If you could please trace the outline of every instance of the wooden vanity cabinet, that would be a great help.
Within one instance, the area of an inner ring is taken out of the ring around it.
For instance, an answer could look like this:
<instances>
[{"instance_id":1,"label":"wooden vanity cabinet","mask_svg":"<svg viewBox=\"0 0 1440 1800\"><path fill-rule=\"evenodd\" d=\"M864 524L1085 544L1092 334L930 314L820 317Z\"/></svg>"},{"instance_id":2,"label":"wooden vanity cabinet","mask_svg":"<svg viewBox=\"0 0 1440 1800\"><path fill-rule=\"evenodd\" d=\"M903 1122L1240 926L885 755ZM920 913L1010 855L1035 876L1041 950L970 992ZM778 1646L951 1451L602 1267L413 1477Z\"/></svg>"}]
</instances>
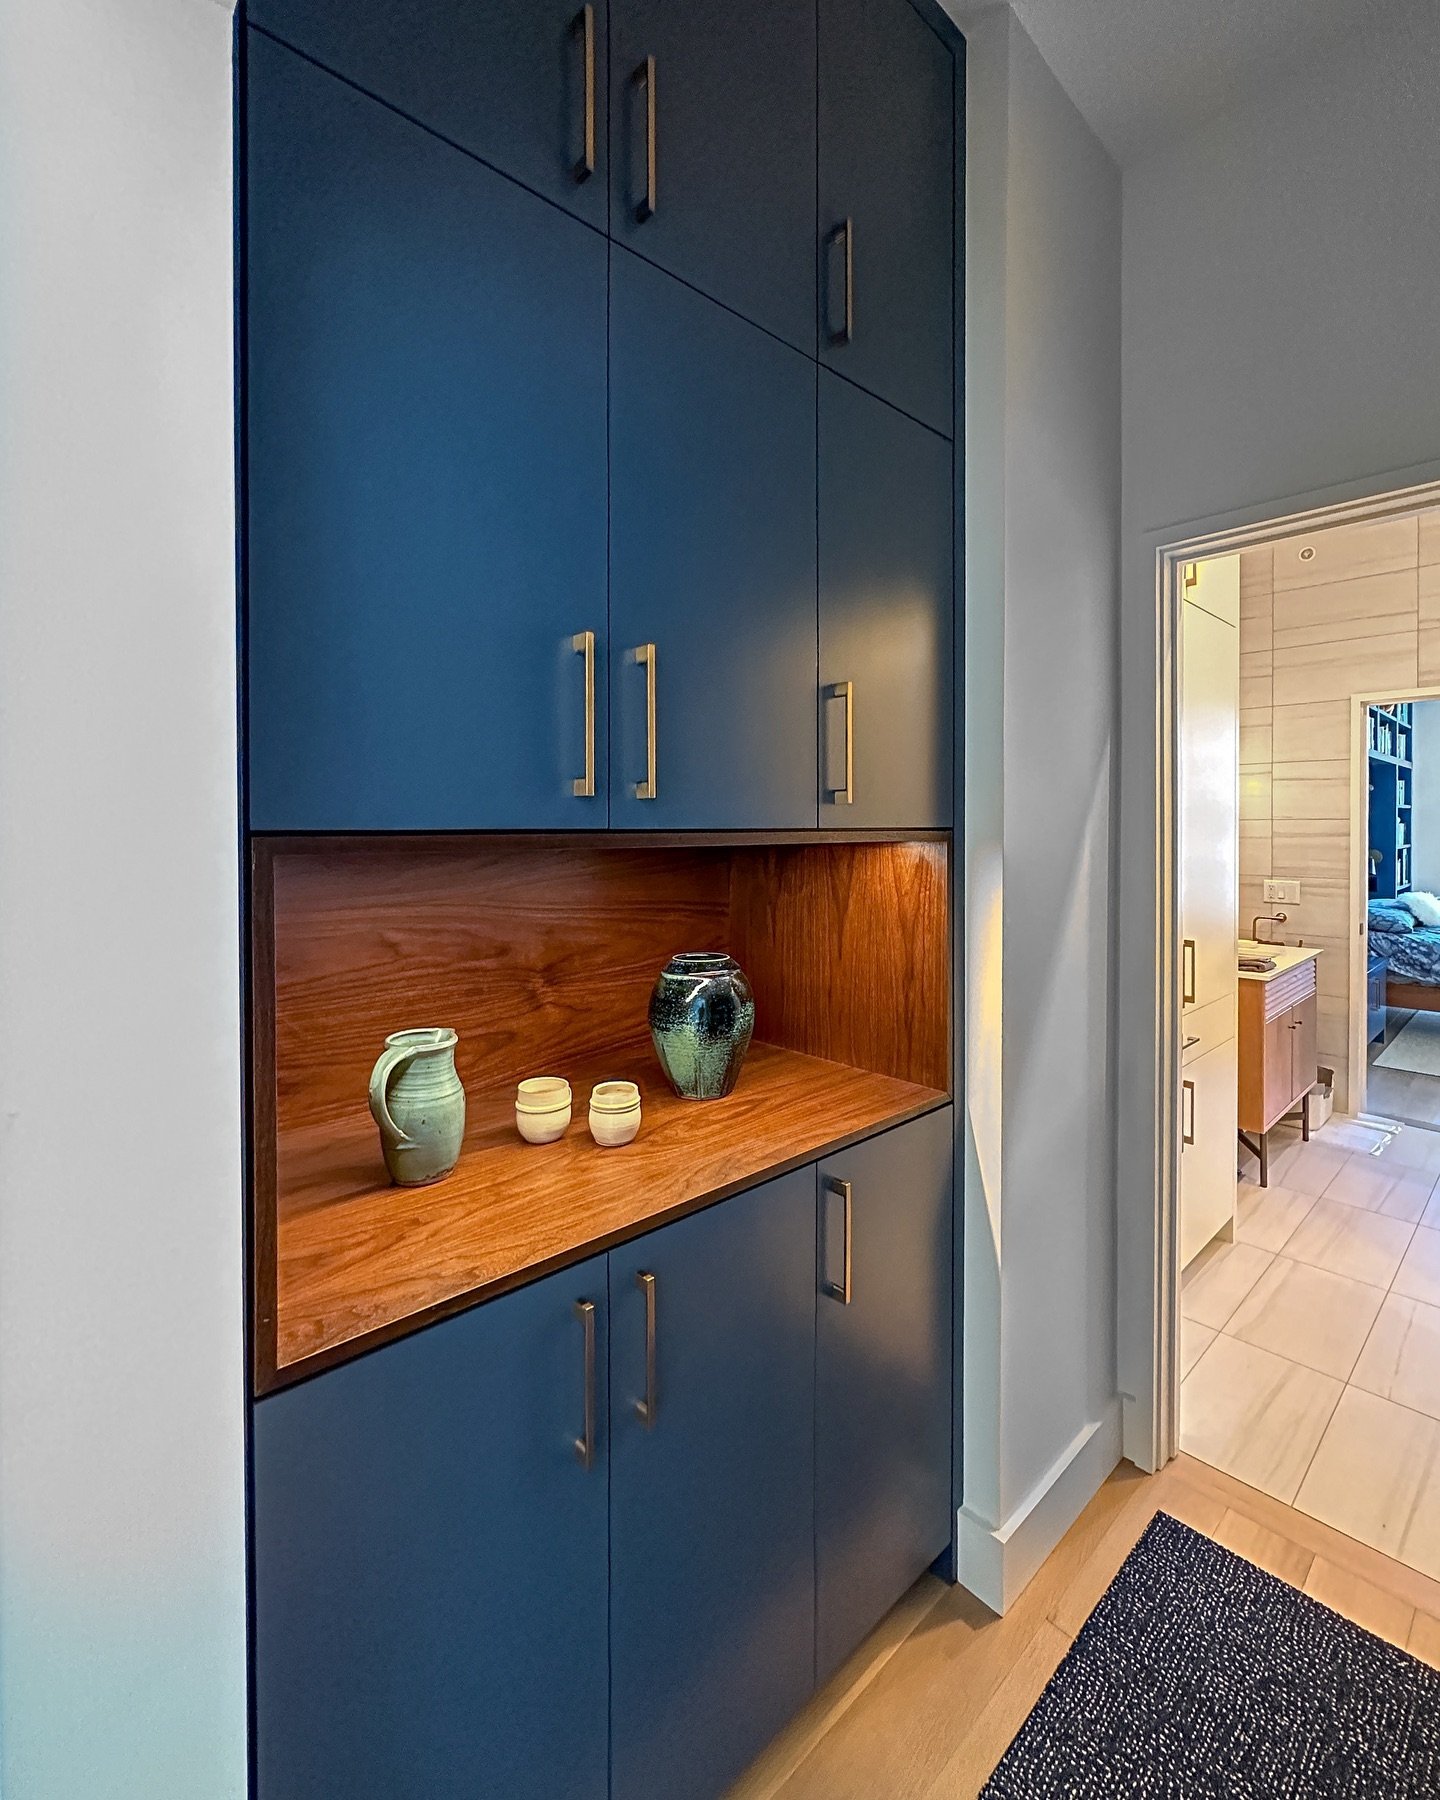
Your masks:
<instances>
[{"instance_id":1,"label":"wooden vanity cabinet","mask_svg":"<svg viewBox=\"0 0 1440 1800\"><path fill-rule=\"evenodd\" d=\"M1239 1004L1239 1129L1260 1159L1260 1185L1268 1185L1268 1133L1281 1118L1303 1104L1317 1078L1318 1003L1314 957L1264 982L1241 980ZM1301 1129L1308 1138L1308 1111Z\"/></svg>"}]
</instances>

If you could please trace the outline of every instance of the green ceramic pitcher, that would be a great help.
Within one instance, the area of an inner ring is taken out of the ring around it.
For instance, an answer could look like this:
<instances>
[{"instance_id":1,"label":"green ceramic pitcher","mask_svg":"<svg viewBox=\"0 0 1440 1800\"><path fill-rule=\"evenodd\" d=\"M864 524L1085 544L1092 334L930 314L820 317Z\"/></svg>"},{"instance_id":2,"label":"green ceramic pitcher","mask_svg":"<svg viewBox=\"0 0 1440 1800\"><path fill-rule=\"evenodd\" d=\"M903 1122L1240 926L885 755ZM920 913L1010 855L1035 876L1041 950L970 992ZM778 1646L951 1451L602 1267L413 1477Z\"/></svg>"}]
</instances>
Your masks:
<instances>
[{"instance_id":1,"label":"green ceramic pitcher","mask_svg":"<svg viewBox=\"0 0 1440 1800\"><path fill-rule=\"evenodd\" d=\"M369 1105L380 1132L385 1163L395 1184L420 1185L438 1180L453 1169L459 1157L465 1124L465 1093L453 1061L458 1033L448 1028L409 1029L390 1034L369 1078Z\"/></svg>"}]
</instances>

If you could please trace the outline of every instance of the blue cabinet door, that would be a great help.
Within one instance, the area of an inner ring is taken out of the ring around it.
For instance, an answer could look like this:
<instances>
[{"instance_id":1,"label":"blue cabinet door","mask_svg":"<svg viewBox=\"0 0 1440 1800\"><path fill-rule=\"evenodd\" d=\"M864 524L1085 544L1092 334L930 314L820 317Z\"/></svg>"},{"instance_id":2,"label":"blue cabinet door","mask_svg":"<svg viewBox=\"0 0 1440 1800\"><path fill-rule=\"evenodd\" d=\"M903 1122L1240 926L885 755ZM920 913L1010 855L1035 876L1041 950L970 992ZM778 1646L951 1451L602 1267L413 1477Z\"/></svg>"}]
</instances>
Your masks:
<instances>
[{"instance_id":1,"label":"blue cabinet door","mask_svg":"<svg viewBox=\"0 0 1440 1800\"><path fill-rule=\"evenodd\" d=\"M826 1159L819 1167L819 1289L816 1343L816 1582L817 1679L825 1681L893 1604L951 1542L952 1322L952 1108L946 1107Z\"/></svg>"},{"instance_id":2,"label":"blue cabinet door","mask_svg":"<svg viewBox=\"0 0 1440 1800\"><path fill-rule=\"evenodd\" d=\"M617 0L612 10L612 185L610 231L617 240L812 355L815 349L815 231L816 23L814 0L736 0L719 7L696 0Z\"/></svg>"},{"instance_id":3,"label":"blue cabinet door","mask_svg":"<svg viewBox=\"0 0 1440 1800\"><path fill-rule=\"evenodd\" d=\"M615 248L611 276L611 824L633 830L799 828L816 825L816 742L815 363L636 256ZM654 660L641 663L635 652L653 644Z\"/></svg>"},{"instance_id":4,"label":"blue cabinet door","mask_svg":"<svg viewBox=\"0 0 1440 1800\"><path fill-rule=\"evenodd\" d=\"M607 1516L605 1262L600 1257L257 1403L254 1424L255 1667L258 1800L604 1800L607 1793ZM593 1456L585 1468L576 1450L587 1413L585 1324L575 1310L584 1301L594 1306Z\"/></svg>"},{"instance_id":5,"label":"blue cabinet door","mask_svg":"<svg viewBox=\"0 0 1440 1800\"><path fill-rule=\"evenodd\" d=\"M606 823L603 660L596 676L594 797L576 795L586 769L585 657L575 637L592 631L603 659L606 615L606 242L595 233L260 33L250 32L248 76L247 565L250 818L257 831L603 827Z\"/></svg>"},{"instance_id":6,"label":"blue cabinet door","mask_svg":"<svg viewBox=\"0 0 1440 1800\"><path fill-rule=\"evenodd\" d=\"M954 62L951 51L906 0L819 0L819 192L821 357L833 368L944 434L953 431L954 121Z\"/></svg>"},{"instance_id":7,"label":"blue cabinet door","mask_svg":"<svg viewBox=\"0 0 1440 1800\"><path fill-rule=\"evenodd\" d=\"M821 727L821 824L832 829L947 827L951 823L955 724L953 705L953 474L951 442L827 371L821 371L819 399L819 551Z\"/></svg>"},{"instance_id":8,"label":"blue cabinet door","mask_svg":"<svg viewBox=\"0 0 1440 1800\"><path fill-rule=\"evenodd\" d=\"M606 0L595 0L588 10L580 0L248 0L248 20L570 211L604 230L607 198Z\"/></svg>"},{"instance_id":9,"label":"blue cabinet door","mask_svg":"<svg viewBox=\"0 0 1440 1800\"><path fill-rule=\"evenodd\" d=\"M813 1529L814 1173L805 1168L661 1230L610 1254L611 1353L612 1800L712 1800L740 1773L812 1691L814 1640Z\"/></svg>"}]
</instances>

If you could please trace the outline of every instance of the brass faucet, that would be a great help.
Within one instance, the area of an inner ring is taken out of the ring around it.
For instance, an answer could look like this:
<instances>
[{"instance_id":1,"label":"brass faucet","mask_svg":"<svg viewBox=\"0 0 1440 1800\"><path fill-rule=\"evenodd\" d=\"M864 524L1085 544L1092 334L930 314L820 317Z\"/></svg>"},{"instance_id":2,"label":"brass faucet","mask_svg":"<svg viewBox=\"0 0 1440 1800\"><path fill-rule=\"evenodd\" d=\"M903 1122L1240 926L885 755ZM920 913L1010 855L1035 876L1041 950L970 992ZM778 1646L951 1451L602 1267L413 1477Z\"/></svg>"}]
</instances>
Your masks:
<instances>
[{"instance_id":1,"label":"brass faucet","mask_svg":"<svg viewBox=\"0 0 1440 1800\"><path fill-rule=\"evenodd\" d=\"M1272 915L1256 915L1252 920L1252 941L1259 943L1270 943L1274 940L1259 939L1258 926L1261 922L1283 925L1288 922L1288 914L1282 911Z\"/></svg>"}]
</instances>

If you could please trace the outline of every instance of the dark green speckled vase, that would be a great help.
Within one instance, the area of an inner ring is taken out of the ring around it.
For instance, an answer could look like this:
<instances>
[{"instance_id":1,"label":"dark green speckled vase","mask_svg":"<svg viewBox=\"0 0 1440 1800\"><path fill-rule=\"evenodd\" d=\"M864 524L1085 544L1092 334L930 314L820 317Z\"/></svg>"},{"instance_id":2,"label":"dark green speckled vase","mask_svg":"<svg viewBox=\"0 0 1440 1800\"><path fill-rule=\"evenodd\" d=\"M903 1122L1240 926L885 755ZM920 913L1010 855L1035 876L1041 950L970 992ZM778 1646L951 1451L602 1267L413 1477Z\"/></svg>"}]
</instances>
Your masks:
<instances>
[{"instance_id":1,"label":"dark green speckled vase","mask_svg":"<svg viewBox=\"0 0 1440 1800\"><path fill-rule=\"evenodd\" d=\"M739 965L727 953L695 952L675 954L659 976L649 1004L649 1023L658 1058L678 1096L700 1100L723 1098L733 1090L753 1034L755 1011L753 993Z\"/></svg>"}]
</instances>

